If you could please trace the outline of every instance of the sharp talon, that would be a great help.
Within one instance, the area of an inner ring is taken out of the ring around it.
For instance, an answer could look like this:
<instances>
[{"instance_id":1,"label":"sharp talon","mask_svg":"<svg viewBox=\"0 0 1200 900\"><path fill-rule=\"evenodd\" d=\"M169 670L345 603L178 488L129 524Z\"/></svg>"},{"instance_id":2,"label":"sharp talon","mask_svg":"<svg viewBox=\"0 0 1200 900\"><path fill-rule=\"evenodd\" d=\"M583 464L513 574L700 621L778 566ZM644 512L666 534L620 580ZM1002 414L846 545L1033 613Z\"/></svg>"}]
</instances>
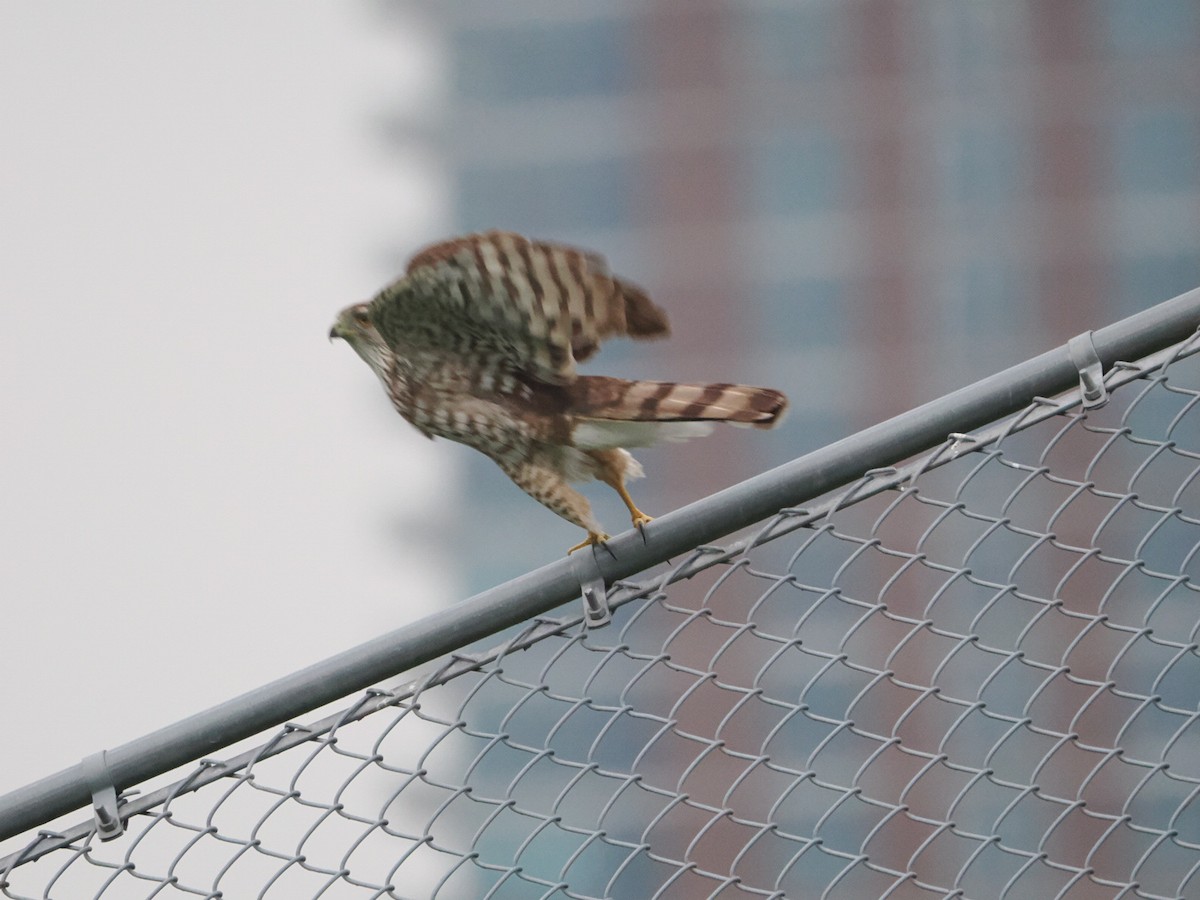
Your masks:
<instances>
[{"instance_id":1,"label":"sharp talon","mask_svg":"<svg viewBox=\"0 0 1200 900\"><path fill-rule=\"evenodd\" d=\"M638 530L642 537L644 544L648 541L643 527L654 519L633 507L631 518L633 526Z\"/></svg>"},{"instance_id":2,"label":"sharp talon","mask_svg":"<svg viewBox=\"0 0 1200 900\"><path fill-rule=\"evenodd\" d=\"M642 514L633 518L633 524L640 534L644 544L648 542L645 531L645 525L654 520L650 517Z\"/></svg>"},{"instance_id":3,"label":"sharp talon","mask_svg":"<svg viewBox=\"0 0 1200 900\"><path fill-rule=\"evenodd\" d=\"M582 548L599 544L608 550L606 542L610 536L602 532L589 532L586 539L568 550L568 555Z\"/></svg>"}]
</instances>

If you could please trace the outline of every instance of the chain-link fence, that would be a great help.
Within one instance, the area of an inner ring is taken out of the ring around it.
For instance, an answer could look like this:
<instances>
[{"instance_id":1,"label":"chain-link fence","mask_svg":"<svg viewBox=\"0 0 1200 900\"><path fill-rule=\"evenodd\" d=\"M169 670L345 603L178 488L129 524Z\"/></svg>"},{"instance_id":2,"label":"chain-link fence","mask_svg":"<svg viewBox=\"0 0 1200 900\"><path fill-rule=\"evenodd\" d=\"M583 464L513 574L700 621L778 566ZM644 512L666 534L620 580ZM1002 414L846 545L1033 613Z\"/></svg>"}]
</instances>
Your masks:
<instances>
[{"instance_id":1,"label":"chain-link fence","mask_svg":"<svg viewBox=\"0 0 1200 900\"><path fill-rule=\"evenodd\" d=\"M605 558L559 565L592 590L593 614L611 610L610 624L588 629L580 602L525 622L489 649L443 657L432 673L393 691L370 690L328 720L281 730L257 749L228 761L202 760L181 782L121 804L124 833L101 842L96 819L64 832L32 835L25 849L0 862L0 894L12 898L732 898L883 897L1060 898L1200 897L1200 595L1200 377L1200 337L1157 348L1126 340L1112 326L1102 387L1092 340L1077 341L1061 354L1084 374L1082 386L1053 400L1037 398L1012 416L978 428L978 410L962 416L972 434L952 434L918 457L883 468L864 454L856 481L799 509L785 496L738 540L678 553L674 560L598 591ZM79 770L103 815L110 772L101 756ZM746 515L745 492L697 505L691 518ZM1188 332L1200 321L1200 291L1171 302ZM509 593L537 593L548 581L536 573ZM614 554L628 557L640 543L634 536L614 541ZM1121 346L1138 346L1140 359L1112 364ZM642 552L652 559L657 535L652 525ZM971 407L974 392L940 408ZM1001 394L1023 381L997 376ZM886 422L874 435L900 434Z\"/></svg>"}]
</instances>

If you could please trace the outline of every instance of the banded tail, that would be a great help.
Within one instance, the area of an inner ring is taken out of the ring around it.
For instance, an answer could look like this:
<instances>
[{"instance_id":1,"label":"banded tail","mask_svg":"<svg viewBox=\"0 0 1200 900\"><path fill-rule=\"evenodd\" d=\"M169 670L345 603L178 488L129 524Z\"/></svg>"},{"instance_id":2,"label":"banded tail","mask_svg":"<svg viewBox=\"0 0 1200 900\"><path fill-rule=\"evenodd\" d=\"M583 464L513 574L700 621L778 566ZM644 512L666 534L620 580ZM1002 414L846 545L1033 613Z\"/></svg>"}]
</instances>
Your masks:
<instances>
[{"instance_id":1,"label":"banded tail","mask_svg":"<svg viewBox=\"0 0 1200 900\"><path fill-rule=\"evenodd\" d=\"M774 389L726 383L680 383L626 380L599 376L582 376L569 387L572 398L570 410L575 420L572 436L575 446L587 449L648 446L664 441L678 441L710 433L713 422L727 422L737 426L770 429L781 421L787 407L786 395Z\"/></svg>"}]
</instances>

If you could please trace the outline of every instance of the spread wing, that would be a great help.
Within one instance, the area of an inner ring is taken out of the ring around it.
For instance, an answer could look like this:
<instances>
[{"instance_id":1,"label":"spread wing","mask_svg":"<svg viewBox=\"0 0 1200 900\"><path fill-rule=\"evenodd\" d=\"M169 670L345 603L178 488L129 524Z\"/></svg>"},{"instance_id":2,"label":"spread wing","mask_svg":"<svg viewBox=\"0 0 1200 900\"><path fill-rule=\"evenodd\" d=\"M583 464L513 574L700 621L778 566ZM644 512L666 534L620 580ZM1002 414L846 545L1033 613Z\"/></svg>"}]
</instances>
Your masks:
<instances>
[{"instance_id":1,"label":"spread wing","mask_svg":"<svg viewBox=\"0 0 1200 900\"><path fill-rule=\"evenodd\" d=\"M406 275L385 289L370 304L372 322L390 347L402 355L419 349L463 356L499 356L514 368L546 383L565 384L576 378L575 363L594 355L601 341L614 334L647 339L668 334L667 316L641 289L612 275L601 256L566 246L529 240L512 232L492 231L448 240L422 250L410 262Z\"/></svg>"}]
</instances>

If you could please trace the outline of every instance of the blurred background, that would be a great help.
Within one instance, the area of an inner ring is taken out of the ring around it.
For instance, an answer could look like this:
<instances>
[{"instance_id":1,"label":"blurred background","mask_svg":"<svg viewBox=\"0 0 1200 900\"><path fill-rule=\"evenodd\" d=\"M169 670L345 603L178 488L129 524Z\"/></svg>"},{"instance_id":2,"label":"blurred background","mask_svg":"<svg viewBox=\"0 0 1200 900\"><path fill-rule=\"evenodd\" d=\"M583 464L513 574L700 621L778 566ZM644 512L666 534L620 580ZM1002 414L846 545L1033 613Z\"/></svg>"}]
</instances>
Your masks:
<instances>
[{"instance_id":1,"label":"blurred background","mask_svg":"<svg viewBox=\"0 0 1200 900\"><path fill-rule=\"evenodd\" d=\"M638 3L480 2L424 5L446 37L450 103L443 135L456 228L510 227L600 247L619 270L641 280L672 314L675 334L669 344L612 346L593 368L652 377L759 383L784 388L794 404L787 424L768 436L727 430L708 441L642 453L649 480L635 489L649 511L669 509L1034 355L1072 337L1200 284L1200 7L1193 3L706 2L659 0ZM473 547L506 549L475 588L497 579L513 559L538 560L571 532L536 542L512 492L481 458L465 464ZM620 505L607 502L607 522L622 523Z\"/></svg>"},{"instance_id":2,"label":"blurred background","mask_svg":"<svg viewBox=\"0 0 1200 900\"><path fill-rule=\"evenodd\" d=\"M425 440L395 415L368 369L345 347L324 341L337 309L375 293L421 245L456 232L497 227L595 248L669 310L675 334L666 344L611 344L587 370L631 377L754 382L785 389L794 404L788 422L772 433L727 430L701 442L639 452L649 477L633 493L650 514L671 509L1200 284L1200 7L1189 0L1060 2L589 0L333 0L183 3L61 1L0 6L0 293L5 323L0 340L0 572L2 725L0 792L12 789L560 557L579 536L465 447ZM616 496L588 489L610 531L626 524Z\"/></svg>"}]
</instances>

